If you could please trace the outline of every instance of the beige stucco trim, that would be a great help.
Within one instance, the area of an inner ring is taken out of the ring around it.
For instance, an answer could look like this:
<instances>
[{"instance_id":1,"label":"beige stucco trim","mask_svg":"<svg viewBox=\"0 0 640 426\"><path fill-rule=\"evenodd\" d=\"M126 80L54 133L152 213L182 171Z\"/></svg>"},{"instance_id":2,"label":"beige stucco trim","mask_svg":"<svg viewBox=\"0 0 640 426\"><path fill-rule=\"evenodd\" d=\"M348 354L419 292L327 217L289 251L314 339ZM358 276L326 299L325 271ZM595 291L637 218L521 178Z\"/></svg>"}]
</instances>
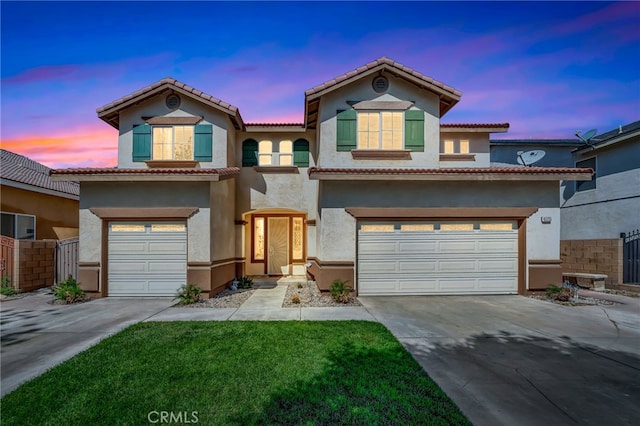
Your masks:
<instances>
[{"instance_id":1,"label":"beige stucco trim","mask_svg":"<svg viewBox=\"0 0 640 426\"><path fill-rule=\"evenodd\" d=\"M375 150L357 149L351 151L352 158L358 160L412 160L411 151L407 150Z\"/></svg>"},{"instance_id":2,"label":"beige stucco trim","mask_svg":"<svg viewBox=\"0 0 640 426\"><path fill-rule=\"evenodd\" d=\"M475 154L440 154L439 159L441 161L475 161Z\"/></svg>"},{"instance_id":3,"label":"beige stucco trim","mask_svg":"<svg viewBox=\"0 0 640 426\"><path fill-rule=\"evenodd\" d=\"M151 220L162 219L185 219L190 217L198 211L199 207L183 207L137 208L121 208L117 207L111 208L106 207L102 208L94 208L88 209L94 214L102 219L110 220L115 219L123 219L127 220L136 219L147 219Z\"/></svg>"},{"instance_id":4,"label":"beige stucco trim","mask_svg":"<svg viewBox=\"0 0 640 426\"><path fill-rule=\"evenodd\" d=\"M527 218L537 211L538 207L524 207L486 208L482 207L470 208L450 208L446 207L438 208L374 208L348 207L344 210L355 218L360 219L423 219L428 218L432 219L471 218L514 218L518 219Z\"/></svg>"},{"instance_id":5,"label":"beige stucco trim","mask_svg":"<svg viewBox=\"0 0 640 426\"><path fill-rule=\"evenodd\" d=\"M154 174L135 173L129 174L123 173L121 174L61 174L50 175L53 181L79 181L120 182L143 181L151 181L155 182L160 181L218 181L235 177L234 175L229 175L221 176L218 174L170 174L152 173Z\"/></svg>"}]
</instances>

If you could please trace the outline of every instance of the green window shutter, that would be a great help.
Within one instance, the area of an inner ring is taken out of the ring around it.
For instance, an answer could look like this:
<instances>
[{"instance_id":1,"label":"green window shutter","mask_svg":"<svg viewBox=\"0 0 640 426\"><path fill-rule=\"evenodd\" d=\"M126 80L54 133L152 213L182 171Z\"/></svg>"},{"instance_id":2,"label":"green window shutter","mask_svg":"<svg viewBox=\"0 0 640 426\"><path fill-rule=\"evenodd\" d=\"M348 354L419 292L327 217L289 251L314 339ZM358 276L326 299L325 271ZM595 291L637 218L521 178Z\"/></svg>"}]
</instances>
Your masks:
<instances>
[{"instance_id":1,"label":"green window shutter","mask_svg":"<svg viewBox=\"0 0 640 426\"><path fill-rule=\"evenodd\" d=\"M134 162L142 162L147 160L151 160L151 150L152 146L151 141L151 126L147 124L137 125L133 127L133 149L132 156Z\"/></svg>"},{"instance_id":2,"label":"green window shutter","mask_svg":"<svg viewBox=\"0 0 640 426\"><path fill-rule=\"evenodd\" d=\"M407 110L405 113L405 149L412 151L424 151L424 112L420 110Z\"/></svg>"},{"instance_id":3,"label":"green window shutter","mask_svg":"<svg viewBox=\"0 0 640 426\"><path fill-rule=\"evenodd\" d=\"M294 142L293 147L293 157L294 165L298 167L309 167L309 142L303 139L299 139Z\"/></svg>"},{"instance_id":4,"label":"green window shutter","mask_svg":"<svg viewBox=\"0 0 640 426\"><path fill-rule=\"evenodd\" d=\"M357 127L357 114L355 110L351 109L350 110L338 111L337 118L337 151L350 151L357 148L357 136L356 131Z\"/></svg>"},{"instance_id":5,"label":"green window shutter","mask_svg":"<svg viewBox=\"0 0 640 426\"><path fill-rule=\"evenodd\" d=\"M212 148L213 144L212 131L212 124L200 124L195 126L194 131L194 160L199 161L212 161Z\"/></svg>"},{"instance_id":6,"label":"green window shutter","mask_svg":"<svg viewBox=\"0 0 640 426\"><path fill-rule=\"evenodd\" d=\"M242 147L242 166L247 167L258 166L258 142L252 139L248 139L243 142Z\"/></svg>"}]
</instances>

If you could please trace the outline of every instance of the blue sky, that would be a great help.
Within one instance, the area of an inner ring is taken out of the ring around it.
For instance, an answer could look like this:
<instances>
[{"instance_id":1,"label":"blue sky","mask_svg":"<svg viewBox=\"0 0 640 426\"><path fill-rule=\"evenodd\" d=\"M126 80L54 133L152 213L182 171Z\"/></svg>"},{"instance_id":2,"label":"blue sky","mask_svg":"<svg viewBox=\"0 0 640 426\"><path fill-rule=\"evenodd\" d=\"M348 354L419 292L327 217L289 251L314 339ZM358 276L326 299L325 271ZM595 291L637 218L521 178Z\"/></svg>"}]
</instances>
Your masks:
<instances>
[{"instance_id":1,"label":"blue sky","mask_svg":"<svg viewBox=\"0 0 640 426\"><path fill-rule=\"evenodd\" d=\"M116 164L117 132L97 118L95 109L169 75L238 107L246 122L303 122L304 91L384 55L464 92L460 103L441 119L446 123L510 122L511 131L496 138L573 138L574 131L595 128L605 131L640 118L640 2L161 2L1 2L1 147L26 155L51 167L112 166Z\"/></svg>"}]
</instances>

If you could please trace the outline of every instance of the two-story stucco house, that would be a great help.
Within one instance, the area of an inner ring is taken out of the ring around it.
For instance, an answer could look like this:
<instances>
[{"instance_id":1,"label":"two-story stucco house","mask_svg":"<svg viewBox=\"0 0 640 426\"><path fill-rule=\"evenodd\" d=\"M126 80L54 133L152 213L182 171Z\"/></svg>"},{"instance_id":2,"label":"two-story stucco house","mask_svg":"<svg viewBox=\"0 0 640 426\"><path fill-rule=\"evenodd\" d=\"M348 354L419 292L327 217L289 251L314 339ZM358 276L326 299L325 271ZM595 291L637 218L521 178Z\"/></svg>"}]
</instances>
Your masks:
<instances>
[{"instance_id":1,"label":"two-story stucco house","mask_svg":"<svg viewBox=\"0 0 640 426\"><path fill-rule=\"evenodd\" d=\"M492 166L490 160L489 134L508 131L508 124L443 124L440 119L459 102L462 92L384 57L305 91L304 124L245 124L237 108L169 77L97 109L100 118L120 131L118 167L107 169L66 169L53 172L54 178L80 181L80 279L83 287L97 296L130 295L173 295L180 284L195 283L211 295L223 289L233 278L242 275L312 275L322 290L337 278L348 279L359 295L430 294L515 294L561 281L559 254L560 224L559 181L591 179L589 168Z\"/></svg>"}]
</instances>

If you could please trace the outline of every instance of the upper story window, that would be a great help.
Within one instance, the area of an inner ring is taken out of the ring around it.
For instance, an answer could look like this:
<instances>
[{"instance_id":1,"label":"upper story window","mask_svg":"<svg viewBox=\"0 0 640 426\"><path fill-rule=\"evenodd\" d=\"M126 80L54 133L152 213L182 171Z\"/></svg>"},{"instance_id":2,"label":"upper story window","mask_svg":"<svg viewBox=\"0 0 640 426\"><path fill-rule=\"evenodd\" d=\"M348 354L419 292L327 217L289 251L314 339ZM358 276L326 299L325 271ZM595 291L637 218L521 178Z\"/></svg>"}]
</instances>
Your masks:
<instances>
[{"instance_id":1,"label":"upper story window","mask_svg":"<svg viewBox=\"0 0 640 426\"><path fill-rule=\"evenodd\" d=\"M309 142L303 139L299 139L294 142L290 140L284 140L277 142L269 140L263 140L259 142L253 139L246 139L242 145L242 166L247 167L258 166L262 167L277 166L309 167Z\"/></svg>"},{"instance_id":2,"label":"upper story window","mask_svg":"<svg viewBox=\"0 0 640 426\"><path fill-rule=\"evenodd\" d=\"M370 150L391 150L424 151L424 112L420 110L386 111L366 111L350 109L337 112L337 133L336 137L337 151Z\"/></svg>"},{"instance_id":3,"label":"upper story window","mask_svg":"<svg viewBox=\"0 0 640 426\"><path fill-rule=\"evenodd\" d=\"M358 126L357 139L357 149L392 149L396 150L403 149L403 127L404 112L388 111L380 112L357 112L357 119Z\"/></svg>"},{"instance_id":4,"label":"upper story window","mask_svg":"<svg viewBox=\"0 0 640 426\"><path fill-rule=\"evenodd\" d=\"M444 139L444 154L469 154L469 140L462 139L458 140L448 139Z\"/></svg>"},{"instance_id":5,"label":"upper story window","mask_svg":"<svg viewBox=\"0 0 640 426\"><path fill-rule=\"evenodd\" d=\"M576 191L583 191L587 190L596 189L596 179L597 175L596 162L596 157L591 157L591 158L576 162L576 168L590 168L594 170L594 173L591 180L587 181L576 181L575 183L576 187Z\"/></svg>"},{"instance_id":6,"label":"upper story window","mask_svg":"<svg viewBox=\"0 0 640 426\"><path fill-rule=\"evenodd\" d=\"M152 160L193 160L194 136L194 130L193 126L154 126L152 136L153 144Z\"/></svg>"},{"instance_id":7,"label":"upper story window","mask_svg":"<svg viewBox=\"0 0 640 426\"><path fill-rule=\"evenodd\" d=\"M213 145L213 128L212 124L180 125L170 125L154 126L145 124L133 127L133 162L141 162L151 160L163 160L168 161L193 160L203 162L212 161Z\"/></svg>"}]
</instances>

